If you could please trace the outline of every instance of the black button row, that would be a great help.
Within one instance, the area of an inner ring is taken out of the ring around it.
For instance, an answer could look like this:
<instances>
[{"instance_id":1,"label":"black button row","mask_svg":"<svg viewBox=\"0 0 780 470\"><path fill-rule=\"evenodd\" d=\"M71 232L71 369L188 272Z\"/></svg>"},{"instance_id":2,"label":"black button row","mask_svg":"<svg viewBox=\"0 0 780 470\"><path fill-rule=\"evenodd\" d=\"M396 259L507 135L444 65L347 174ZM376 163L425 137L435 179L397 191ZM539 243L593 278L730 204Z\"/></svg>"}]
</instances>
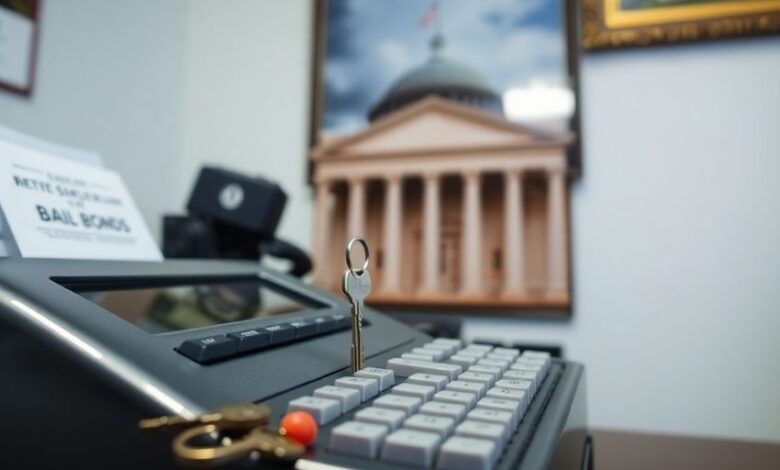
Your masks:
<instances>
[{"instance_id":1,"label":"black button row","mask_svg":"<svg viewBox=\"0 0 780 470\"><path fill-rule=\"evenodd\" d=\"M343 314L336 314L309 319L296 321L246 330L228 334L188 340L182 343L178 349L180 353L199 363L208 363L229 358L240 354L262 350L291 342L346 329L351 328L351 319L349 315ZM364 325L368 323L364 319Z\"/></svg>"}]
</instances>

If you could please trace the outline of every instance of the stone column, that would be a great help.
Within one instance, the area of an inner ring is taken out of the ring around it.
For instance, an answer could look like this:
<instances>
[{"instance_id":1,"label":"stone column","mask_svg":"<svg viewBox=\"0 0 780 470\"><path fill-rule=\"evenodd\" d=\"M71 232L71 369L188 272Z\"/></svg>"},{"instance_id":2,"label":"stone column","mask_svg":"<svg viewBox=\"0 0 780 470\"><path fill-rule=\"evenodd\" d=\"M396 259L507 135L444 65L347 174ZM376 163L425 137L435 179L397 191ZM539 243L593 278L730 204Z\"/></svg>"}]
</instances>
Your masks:
<instances>
[{"instance_id":1,"label":"stone column","mask_svg":"<svg viewBox=\"0 0 780 470\"><path fill-rule=\"evenodd\" d=\"M320 286L324 286L328 280L328 267L330 264L328 261L332 216L330 213L330 198L332 186L332 182L325 180L317 180L316 185L315 218L313 239L314 241L314 266L313 279L314 283Z\"/></svg>"},{"instance_id":2,"label":"stone column","mask_svg":"<svg viewBox=\"0 0 780 470\"><path fill-rule=\"evenodd\" d=\"M547 178L548 188L548 216L547 241L548 294L555 296L567 293L567 283L566 206L565 169L553 169L548 172Z\"/></svg>"},{"instance_id":3,"label":"stone column","mask_svg":"<svg viewBox=\"0 0 780 470\"><path fill-rule=\"evenodd\" d=\"M524 241L523 234L524 230L523 195L522 183L523 173L518 170L510 170L505 174L504 203L505 212L504 217L505 226L504 241L504 274L505 278L504 289L504 294L508 296L520 295L524 293Z\"/></svg>"},{"instance_id":4,"label":"stone column","mask_svg":"<svg viewBox=\"0 0 780 470\"><path fill-rule=\"evenodd\" d=\"M354 237L364 237L365 217L365 180L356 178L349 181L349 208L347 224L347 238L350 239Z\"/></svg>"},{"instance_id":5,"label":"stone column","mask_svg":"<svg viewBox=\"0 0 780 470\"><path fill-rule=\"evenodd\" d=\"M423 248L423 274L422 291L428 293L436 293L439 289L440 241L440 175L432 173L424 175L424 208L423 215L424 219L423 228L424 239Z\"/></svg>"},{"instance_id":6,"label":"stone column","mask_svg":"<svg viewBox=\"0 0 780 470\"><path fill-rule=\"evenodd\" d=\"M386 184L384 230L383 279L383 291L388 292L399 292L401 285L401 266L402 250L401 245L402 229L402 175L388 175Z\"/></svg>"},{"instance_id":7,"label":"stone column","mask_svg":"<svg viewBox=\"0 0 780 470\"><path fill-rule=\"evenodd\" d=\"M481 254L482 250L481 229L481 176L479 172L474 171L463 174L464 185L463 192L463 221L461 247L462 258L461 263L461 294L476 295L482 294L482 271Z\"/></svg>"}]
</instances>

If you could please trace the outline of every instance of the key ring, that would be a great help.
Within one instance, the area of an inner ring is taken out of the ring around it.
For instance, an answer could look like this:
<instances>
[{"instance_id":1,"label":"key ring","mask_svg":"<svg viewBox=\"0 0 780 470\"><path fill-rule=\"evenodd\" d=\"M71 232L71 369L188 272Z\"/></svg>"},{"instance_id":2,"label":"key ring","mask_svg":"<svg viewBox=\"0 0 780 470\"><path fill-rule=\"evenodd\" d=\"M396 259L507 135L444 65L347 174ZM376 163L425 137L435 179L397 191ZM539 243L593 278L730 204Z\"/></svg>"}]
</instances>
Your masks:
<instances>
[{"instance_id":1,"label":"key ring","mask_svg":"<svg viewBox=\"0 0 780 470\"><path fill-rule=\"evenodd\" d=\"M355 237L350 240L347 246L346 251L346 261L350 274L355 278L361 277L368 267L370 257L369 250L367 243L364 239L359 237ZM365 255L363 266L359 269L354 269L351 258L351 250L355 242L358 242L363 248Z\"/></svg>"}]
</instances>

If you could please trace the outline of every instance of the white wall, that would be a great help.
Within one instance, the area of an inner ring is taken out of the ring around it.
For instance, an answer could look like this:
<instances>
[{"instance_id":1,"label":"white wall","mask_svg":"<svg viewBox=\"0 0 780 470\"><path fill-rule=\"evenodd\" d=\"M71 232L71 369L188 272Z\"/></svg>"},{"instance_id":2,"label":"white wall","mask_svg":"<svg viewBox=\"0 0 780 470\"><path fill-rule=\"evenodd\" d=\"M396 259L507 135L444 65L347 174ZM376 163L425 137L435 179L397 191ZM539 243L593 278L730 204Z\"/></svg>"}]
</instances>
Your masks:
<instances>
[{"instance_id":1,"label":"white wall","mask_svg":"<svg viewBox=\"0 0 780 470\"><path fill-rule=\"evenodd\" d=\"M280 236L308 247L311 237L311 191L306 182L306 154L308 146L309 66L309 45L311 41L311 16L307 2L276 0L230 0L228 9L223 2L196 0L190 2L187 43L188 49L184 84L186 89L183 161L178 174L180 200L185 202L198 168L204 163L217 163L225 167L253 174L264 175L281 183L289 198L278 232Z\"/></svg>"},{"instance_id":2,"label":"white wall","mask_svg":"<svg viewBox=\"0 0 780 470\"><path fill-rule=\"evenodd\" d=\"M780 135L777 114L780 107L780 37L587 55L582 66L586 174L572 190L575 316L568 322L475 319L466 322L466 335L563 344L568 356L587 365L591 423L600 427L780 441L780 320L777 281L780 277ZM153 227L164 210L180 210L199 163L212 162L278 179L291 196L280 234L305 245L311 234L310 190L305 184L305 170L311 18L308 2L279 0L215 2L196 0L189 2L111 2L72 0L45 3L43 41L35 94L31 101L0 93L0 123L65 143L95 149L104 155L107 165L121 171Z\"/></svg>"},{"instance_id":3,"label":"white wall","mask_svg":"<svg viewBox=\"0 0 780 470\"><path fill-rule=\"evenodd\" d=\"M780 38L587 55L582 66L583 122L585 174L572 191L575 315L571 322L472 320L466 324L467 336L562 343L569 358L584 362L587 368L590 416L595 426L664 432L780 441L780 218L780 81Z\"/></svg>"},{"instance_id":4,"label":"white wall","mask_svg":"<svg viewBox=\"0 0 780 470\"><path fill-rule=\"evenodd\" d=\"M98 0L43 1L40 40L34 93L31 98L23 98L6 92L0 93L0 124L59 143L97 151L102 155L105 166L121 172L154 234L158 233L159 214L178 208L174 190L181 140L182 66L185 56L184 30L186 19L184 2L169 0L140 0L119 2Z\"/></svg>"}]
</instances>

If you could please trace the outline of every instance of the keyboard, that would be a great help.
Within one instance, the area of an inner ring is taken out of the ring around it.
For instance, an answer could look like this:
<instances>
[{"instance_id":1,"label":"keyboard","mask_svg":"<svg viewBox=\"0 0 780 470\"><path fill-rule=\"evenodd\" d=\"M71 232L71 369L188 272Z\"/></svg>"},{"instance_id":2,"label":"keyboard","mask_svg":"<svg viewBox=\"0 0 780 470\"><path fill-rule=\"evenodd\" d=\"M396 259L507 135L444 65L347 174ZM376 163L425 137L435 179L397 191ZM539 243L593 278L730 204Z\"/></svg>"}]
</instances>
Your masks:
<instances>
[{"instance_id":1,"label":"keyboard","mask_svg":"<svg viewBox=\"0 0 780 470\"><path fill-rule=\"evenodd\" d=\"M492 469L498 466L511 446L515 451L530 439L531 431L541 412L543 401L551 394L553 378L559 375L549 353L476 344L464 345L460 340L438 338L387 360L384 368L368 367L354 374L337 378L330 384L315 388L310 395L299 396L289 401L287 411L304 411L312 415L322 428L329 429L325 441L328 453L347 456L390 466L450 469ZM537 412L529 412L534 404Z\"/></svg>"}]
</instances>

